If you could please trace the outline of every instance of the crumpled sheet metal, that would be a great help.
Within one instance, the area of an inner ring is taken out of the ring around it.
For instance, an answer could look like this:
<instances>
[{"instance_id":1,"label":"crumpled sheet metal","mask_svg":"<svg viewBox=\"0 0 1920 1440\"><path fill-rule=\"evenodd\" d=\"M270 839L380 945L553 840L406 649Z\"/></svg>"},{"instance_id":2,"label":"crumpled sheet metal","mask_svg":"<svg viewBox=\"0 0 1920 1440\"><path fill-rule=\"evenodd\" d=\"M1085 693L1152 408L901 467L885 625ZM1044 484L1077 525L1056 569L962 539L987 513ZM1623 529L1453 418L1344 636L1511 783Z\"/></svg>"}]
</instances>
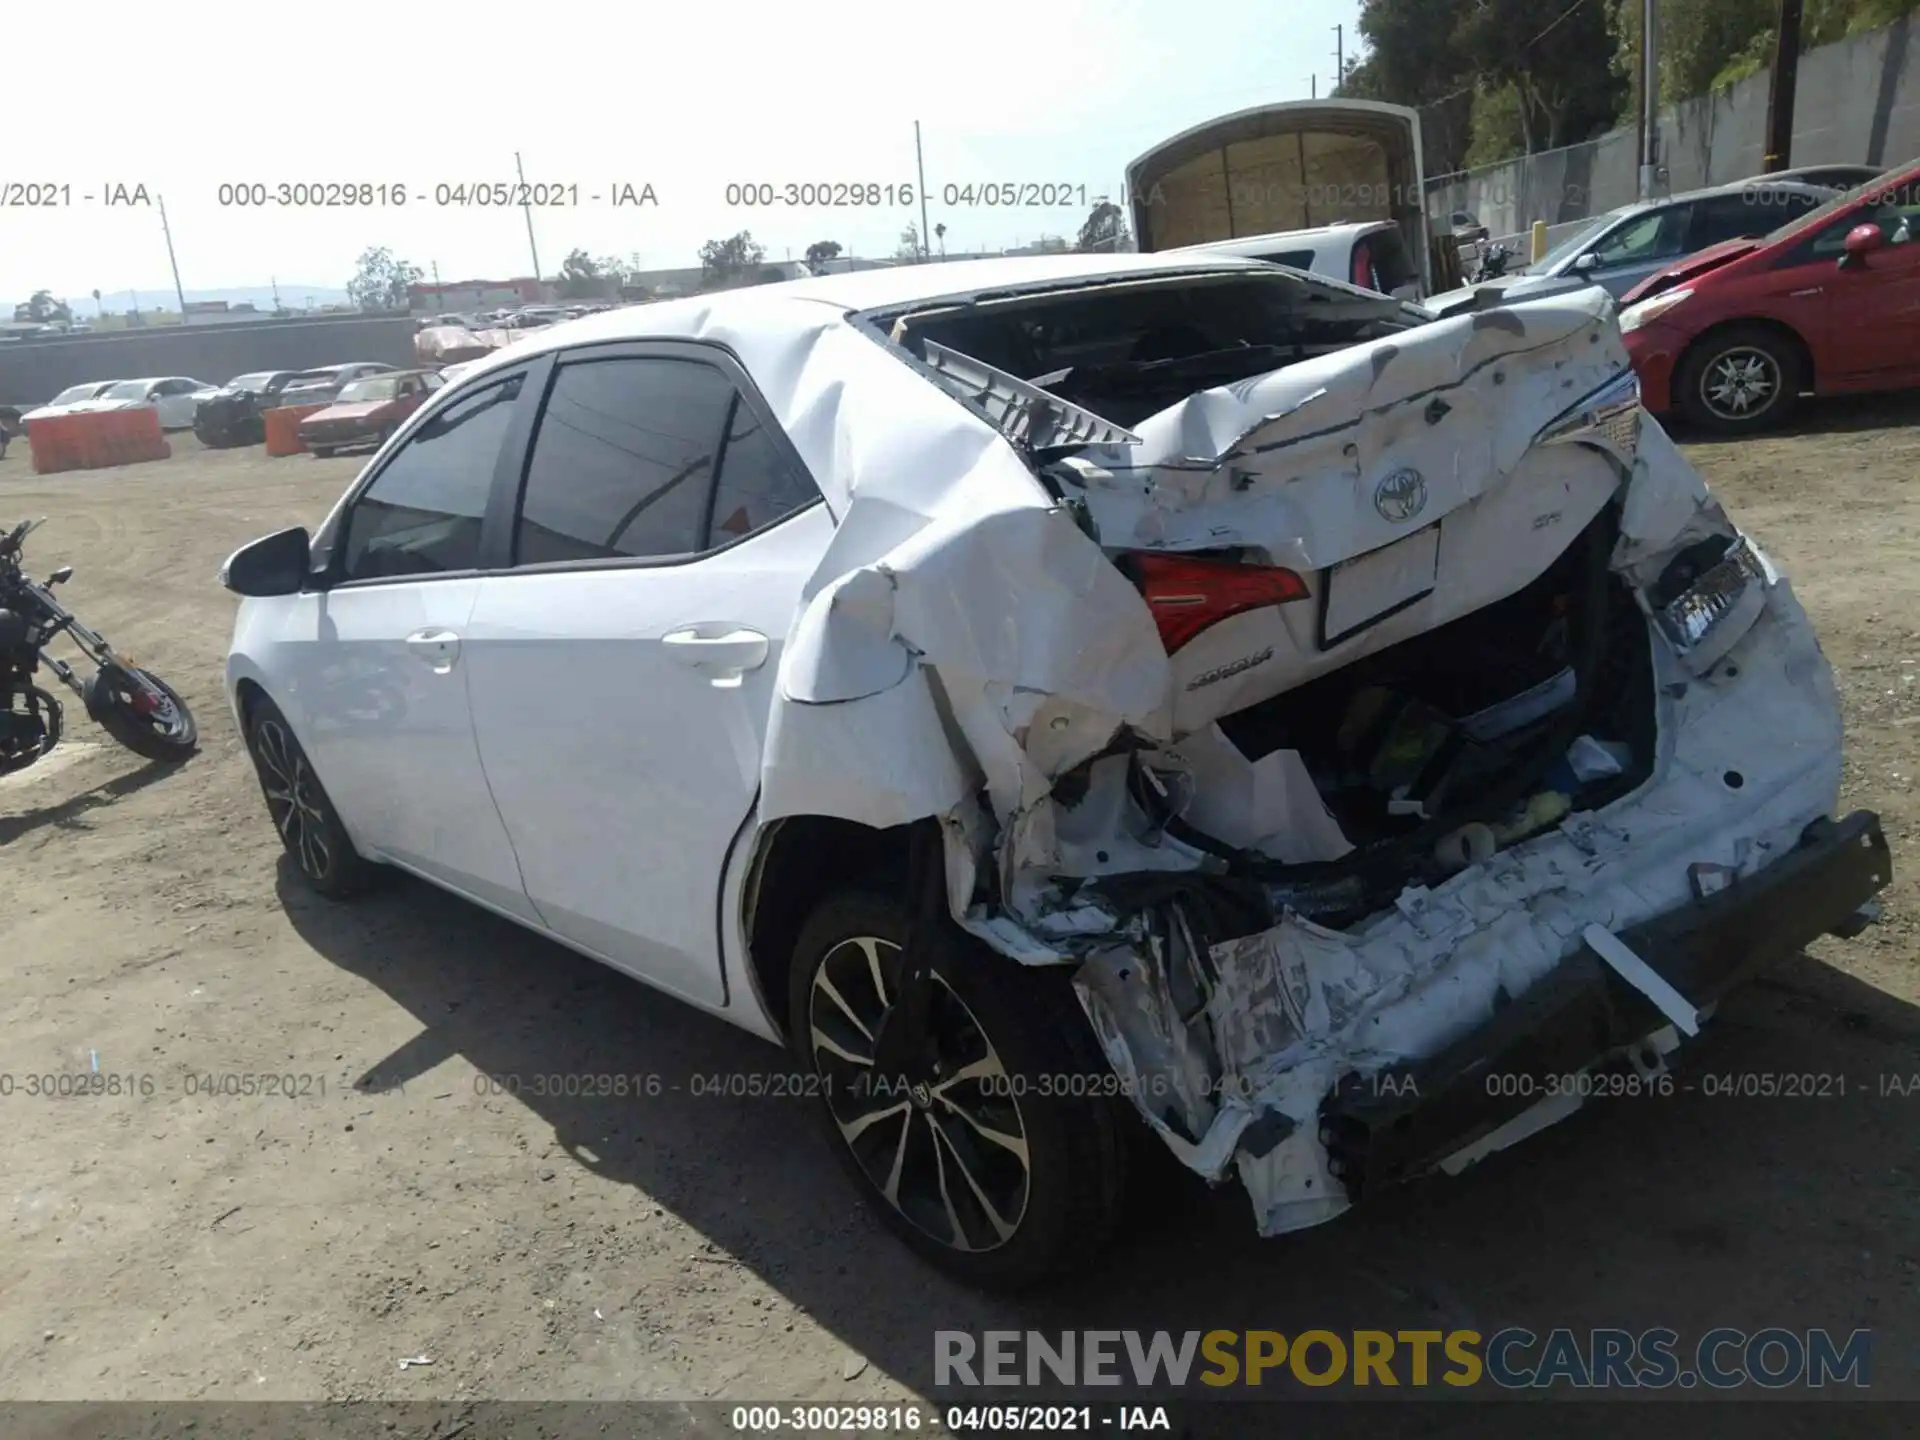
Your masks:
<instances>
[{"instance_id":1,"label":"crumpled sheet metal","mask_svg":"<svg viewBox=\"0 0 1920 1440\"><path fill-rule=\"evenodd\" d=\"M1035 779L1049 781L1130 727L1153 741L1172 739L1172 671L1143 600L1102 551L1047 494L999 432L825 305L815 328L785 332L735 329L709 309L694 328L742 356L825 491L839 529L811 582L784 652L776 709L820 704L844 711L903 683L914 665L932 669L943 708L892 704L862 731L871 759L858 768L840 747L829 770L800 752L817 726L797 719L771 727L762 818L799 814L837 795L836 814L884 826L947 810L960 797L942 784L869 786L868 768L893 777L899 758L968 742L976 751L954 771L982 771L1003 825L1034 804ZM1433 468L1434 515L1487 487L1522 456L1532 433L1626 364L1598 292L1537 302L1496 320L1464 316L1188 399L1138 426L1146 444L1093 454L1131 467L1125 480L1087 492L1104 544L1152 530L1152 515L1180 517L1151 544L1255 543L1310 563L1330 545L1366 549L1397 534L1350 493L1375 462L1412 456ZM1285 450L1291 426L1304 441L1297 458L1320 468L1289 487L1291 458L1248 490L1223 469L1202 476L1181 471L1196 450L1214 458L1239 446ZM1426 421L1424 397L1444 390L1451 410L1438 426ZM1319 394L1285 421L1264 422L1295 394ZM1017 740L1011 753L982 733L990 725ZM1313 425L1341 427L1331 441L1311 442ZM1534 359L1505 373L1501 357L1525 352ZM846 408L853 394L862 397L857 422Z\"/></svg>"},{"instance_id":2,"label":"crumpled sheet metal","mask_svg":"<svg viewBox=\"0 0 1920 1440\"><path fill-rule=\"evenodd\" d=\"M1616 932L1691 900L1689 866L1704 862L1747 876L1791 850L1809 822L1833 811L1841 779L1839 699L1804 612L1784 578L1771 586L1765 613L1737 647L1738 677L1688 681L1669 650L1654 650L1661 740L1654 776L1641 791L1463 871L1433 891L1408 890L1396 905L1346 932L1330 931L1290 914L1270 930L1215 946L1210 954L1220 981L1207 1009L1219 1067L1211 1084L1239 1104L1223 1105L1207 1133L1173 1148L1196 1169L1218 1179L1228 1147L1253 1201L1262 1234L1277 1234L1321 1221L1345 1206L1327 1183L1324 1151L1312 1118L1343 1073L1375 1074L1395 1064L1431 1055L1492 1017L1502 998L1520 995L1574 953L1588 924ZM1130 1064L1151 1056L1168 1065L1164 1017L1135 1017L1124 1030ZM1296 1122L1279 1144L1252 1155L1238 1140L1268 1111ZM1182 1068L1166 1077L1121 1069L1135 1094L1196 1088ZM1116 1007L1091 958L1076 978L1113 1011ZM1732 766L1749 778L1732 794L1720 778Z\"/></svg>"},{"instance_id":3,"label":"crumpled sheet metal","mask_svg":"<svg viewBox=\"0 0 1920 1440\"><path fill-rule=\"evenodd\" d=\"M1397 468L1418 469L1427 488L1425 515L1440 516L1500 483L1525 456L1539 430L1630 366L1604 291L1594 288L1482 314L1459 316L1296 364L1255 379L1199 393L1139 423L1140 447L1095 447L1064 463L1087 489L1087 504L1106 544L1177 549L1238 544L1261 547L1277 563L1311 571L1400 539L1405 527L1376 511L1370 486Z\"/></svg>"}]
</instances>

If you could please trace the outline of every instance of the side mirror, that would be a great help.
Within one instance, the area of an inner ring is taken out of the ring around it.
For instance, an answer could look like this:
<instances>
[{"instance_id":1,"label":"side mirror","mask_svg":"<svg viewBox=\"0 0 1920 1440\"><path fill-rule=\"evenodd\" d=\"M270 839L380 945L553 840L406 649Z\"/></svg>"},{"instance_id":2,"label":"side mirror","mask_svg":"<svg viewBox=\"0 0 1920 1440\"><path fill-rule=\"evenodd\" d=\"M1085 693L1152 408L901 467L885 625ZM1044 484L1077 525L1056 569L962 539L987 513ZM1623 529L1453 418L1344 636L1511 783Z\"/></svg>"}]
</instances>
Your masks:
<instances>
[{"instance_id":1,"label":"side mirror","mask_svg":"<svg viewBox=\"0 0 1920 1440\"><path fill-rule=\"evenodd\" d=\"M310 536L303 527L295 527L266 536L240 548L229 557L220 571L221 583L236 594L252 598L296 594L309 583L311 563Z\"/></svg>"},{"instance_id":2,"label":"side mirror","mask_svg":"<svg viewBox=\"0 0 1920 1440\"><path fill-rule=\"evenodd\" d=\"M74 572L72 566L63 566L53 572L46 583L51 587L63 584L70 580Z\"/></svg>"},{"instance_id":3,"label":"side mirror","mask_svg":"<svg viewBox=\"0 0 1920 1440\"><path fill-rule=\"evenodd\" d=\"M1870 254L1884 247L1887 243L1886 234L1878 224L1864 223L1850 229L1843 242L1844 249L1843 264L1863 265Z\"/></svg>"},{"instance_id":4,"label":"side mirror","mask_svg":"<svg viewBox=\"0 0 1920 1440\"><path fill-rule=\"evenodd\" d=\"M1578 257L1572 267L1576 272L1585 273L1597 268L1599 261L1598 256L1591 251Z\"/></svg>"}]
</instances>

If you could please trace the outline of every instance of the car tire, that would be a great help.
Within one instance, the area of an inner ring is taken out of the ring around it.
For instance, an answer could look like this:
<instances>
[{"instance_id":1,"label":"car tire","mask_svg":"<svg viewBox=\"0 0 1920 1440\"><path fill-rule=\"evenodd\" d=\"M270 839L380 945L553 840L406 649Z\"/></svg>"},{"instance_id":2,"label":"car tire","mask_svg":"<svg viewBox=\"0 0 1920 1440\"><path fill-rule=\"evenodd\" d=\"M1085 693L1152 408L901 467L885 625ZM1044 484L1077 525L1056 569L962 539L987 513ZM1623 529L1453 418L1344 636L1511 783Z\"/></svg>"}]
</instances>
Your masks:
<instances>
[{"instance_id":1,"label":"car tire","mask_svg":"<svg viewBox=\"0 0 1920 1440\"><path fill-rule=\"evenodd\" d=\"M1781 425L1797 406L1804 377L1800 354L1792 340L1777 330L1755 326L1736 326L1708 334L1685 355L1676 375L1677 404L1683 415L1694 425L1717 434L1742 435Z\"/></svg>"},{"instance_id":2,"label":"car tire","mask_svg":"<svg viewBox=\"0 0 1920 1440\"><path fill-rule=\"evenodd\" d=\"M380 869L366 861L354 848L331 801L281 710L263 696L248 707L244 736L276 831L307 888L329 899L347 899L370 888Z\"/></svg>"},{"instance_id":3,"label":"car tire","mask_svg":"<svg viewBox=\"0 0 1920 1440\"><path fill-rule=\"evenodd\" d=\"M824 899L803 926L794 952L788 998L790 1046L802 1074L815 1089L828 1143L883 1222L936 1267L973 1286L1002 1292L1024 1289L1087 1266L1109 1242L1125 1209L1128 1116L1109 1067L1063 969L1019 967L942 921L932 955L931 1041L920 1054L862 1066L854 1061L864 1047L874 1062L897 1035L897 974L909 926L909 908L898 898L852 889ZM867 1082L883 1071L908 1083Z\"/></svg>"},{"instance_id":4,"label":"car tire","mask_svg":"<svg viewBox=\"0 0 1920 1440\"><path fill-rule=\"evenodd\" d=\"M330 446L316 446L309 447L314 458L323 459L331 458L334 453L334 448Z\"/></svg>"}]
</instances>

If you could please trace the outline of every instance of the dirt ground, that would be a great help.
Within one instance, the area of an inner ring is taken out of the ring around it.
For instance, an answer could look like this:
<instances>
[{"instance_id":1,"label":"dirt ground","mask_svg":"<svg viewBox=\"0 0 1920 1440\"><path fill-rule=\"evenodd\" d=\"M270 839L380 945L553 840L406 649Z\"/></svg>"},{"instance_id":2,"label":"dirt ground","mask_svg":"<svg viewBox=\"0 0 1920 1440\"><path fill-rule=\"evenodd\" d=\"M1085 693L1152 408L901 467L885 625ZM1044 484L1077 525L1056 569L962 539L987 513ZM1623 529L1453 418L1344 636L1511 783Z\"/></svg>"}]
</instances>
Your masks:
<instances>
[{"instance_id":1,"label":"dirt ground","mask_svg":"<svg viewBox=\"0 0 1920 1440\"><path fill-rule=\"evenodd\" d=\"M50 515L28 546L34 570L75 565L67 603L188 696L203 726L201 754L174 771L121 752L69 706L70 739L44 764L0 784L0 1021L6 1215L0 1234L0 1399L880 1398L930 1392L935 1328L1333 1328L1670 1326L1690 1337L1714 1325L1875 1330L1875 1389L1916 1394L1920 1337L1920 1100L1883 1092L1886 1076L1920 1085L1916 773L1920 751L1920 402L1817 406L1791 435L1688 448L1735 514L1790 570L1842 680L1850 730L1847 803L1879 808L1897 857L1884 923L1853 942L1826 941L1735 995L1690 1063L1695 1071L1845 1075L1846 1098L1737 1100L1692 1093L1603 1104L1456 1179L1404 1188L1326 1228L1262 1243L1242 1193L1173 1185L1153 1195L1113 1263L1074 1288L1018 1303L982 1299L933 1275L871 1222L792 1099L559 1100L488 1093L484 1076L634 1071L716 1074L782 1068L773 1048L422 885L406 881L355 906L328 906L292 884L220 693L234 602L214 576L233 547L284 524L317 522L361 462L201 450L188 436L168 462L40 479L20 444L0 466L0 520ZM155 1094L52 1099L24 1094L27 1075L91 1073L154 1078ZM299 1099L186 1093L190 1076L310 1076Z\"/></svg>"}]
</instances>

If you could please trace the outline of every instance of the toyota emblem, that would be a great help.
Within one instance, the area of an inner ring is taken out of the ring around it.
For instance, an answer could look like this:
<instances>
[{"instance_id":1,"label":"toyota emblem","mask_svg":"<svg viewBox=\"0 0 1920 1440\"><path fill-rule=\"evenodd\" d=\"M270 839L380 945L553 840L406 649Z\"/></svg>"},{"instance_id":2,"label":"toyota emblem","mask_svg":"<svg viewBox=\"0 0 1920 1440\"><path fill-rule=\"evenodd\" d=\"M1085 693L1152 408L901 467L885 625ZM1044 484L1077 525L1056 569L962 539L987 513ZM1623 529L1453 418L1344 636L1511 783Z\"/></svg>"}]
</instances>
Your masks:
<instances>
[{"instance_id":1,"label":"toyota emblem","mask_svg":"<svg viewBox=\"0 0 1920 1440\"><path fill-rule=\"evenodd\" d=\"M1384 519L1396 523L1412 520L1424 509L1427 497L1425 481L1419 471L1409 468L1402 468L1389 473L1377 484L1374 494L1374 506Z\"/></svg>"}]
</instances>

